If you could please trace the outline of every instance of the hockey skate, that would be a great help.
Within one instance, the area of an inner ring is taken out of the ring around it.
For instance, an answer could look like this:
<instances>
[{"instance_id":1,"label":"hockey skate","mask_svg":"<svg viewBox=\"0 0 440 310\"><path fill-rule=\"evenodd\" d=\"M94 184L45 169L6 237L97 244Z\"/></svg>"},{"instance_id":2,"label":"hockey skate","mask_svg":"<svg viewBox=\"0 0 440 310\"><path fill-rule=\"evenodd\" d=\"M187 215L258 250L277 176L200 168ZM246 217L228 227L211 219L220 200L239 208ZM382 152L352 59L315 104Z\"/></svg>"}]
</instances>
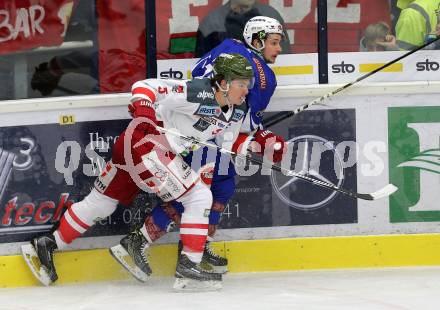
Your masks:
<instances>
[{"instance_id":1,"label":"hockey skate","mask_svg":"<svg viewBox=\"0 0 440 310\"><path fill-rule=\"evenodd\" d=\"M202 291L209 291L218 290L222 288L222 276L223 275L207 271L201 268L199 264L193 262L184 254L180 254L176 269L175 275L176 279L173 288L177 291L181 292Z\"/></svg>"},{"instance_id":2,"label":"hockey skate","mask_svg":"<svg viewBox=\"0 0 440 310\"><path fill-rule=\"evenodd\" d=\"M218 255L211 249L209 240L208 242L207 240L206 242L202 259L200 266L207 271L208 271L221 274L226 274L228 271L227 267L228 263L227 259ZM179 257L182 250L182 245L181 241L179 241L178 249L178 253Z\"/></svg>"},{"instance_id":3,"label":"hockey skate","mask_svg":"<svg viewBox=\"0 0 440 310\"><path fill-rule=\"evenodd\" d=\"M211 249L209 240L207 241L205 245L204 251L201 264L203 268L205 265L209 267L205 268L208 270L212 270L212 272L223 274L227 273L228 269L227 268L228 262L227 258L222 257L218 255Z\"/></svg>"},{"instance_id":4,"label":"hockey skate","mask_svg":"<svg viewBox=\"0 0 440 310\"><path fill-rule=\"evenodd\" d=\"M43 285L47 286L55 282L58 278L55 267L53 261L53 252L57 247L55 239L52 235L44 235L46 236L38 237L33 239L30 244L22 245L21 248L22 255L30 269L34 275Z\"/></svg>"},{"instance_id":5,"label":"hockey skate","mask_svg":"<svg viewBox=\"0 0 440 310\"><path fill-rule=\"evenodd\" d=\"M142 282L146 282L151 274L152 272L148 262L148 256L147 252L149 247L149 243L142 234L139 229L135 229L135 230L120 240L120 244L112 247L109 250L112 256L129 272L138 280Z\"/></svg>"}]
</instances>

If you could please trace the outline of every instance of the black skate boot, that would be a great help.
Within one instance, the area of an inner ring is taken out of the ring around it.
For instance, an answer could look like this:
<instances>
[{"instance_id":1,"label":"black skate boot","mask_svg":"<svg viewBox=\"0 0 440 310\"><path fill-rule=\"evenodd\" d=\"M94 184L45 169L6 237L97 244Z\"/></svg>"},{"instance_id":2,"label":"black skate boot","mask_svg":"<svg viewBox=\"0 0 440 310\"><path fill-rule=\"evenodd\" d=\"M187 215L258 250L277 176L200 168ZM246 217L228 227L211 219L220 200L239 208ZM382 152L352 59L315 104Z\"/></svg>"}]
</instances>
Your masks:
<instances>
[{"instance_id":1,"label":"black skate boot","mask_svg":"<svg viewBox=\"0 0 440 310\"><path fill-rule=\"evenodd\" d=\"M31 242L31 244L21 246L23 256L26 262L30 268L36 278L43 284L47 286L56 281L58 278L54 264L53 259L53 253L57 248L56 242L54 236L52 234L34 238Z\"/></svg>"},{"instance_id":2,"label":"black skate boot","mask_svg":"<svg viewBox=\"0 0 440 310\"><path fill-rule=\"evenodd\" d=\"M174 289L178 291L192 291L213 290L217 290L222 288L222 275L204 270L199 264L193 262L184 254L180 254L175 273L176 280L174 284Z\"/></svg>"},{"instance_id":3,"label":"black skate boot","mask_svg":"<svg viewBox=\"0 0 440 310\"><path fill-rule=\"evenodd\" d=\"M207 240L206 242L202 259L200 265L204 270L216 273L223 274L227 273L228 269L227 270L228 261L227 259L218 255L211 249L209 240L208 242ZM183 242L179 241L178 248L178 255L179 257L182 250L182 243Z\"/></svg>"},{"instance_id":4,"label":"black skate boot","mask_svg":"<svg viewBox=\"0 0 440 310\"><path fill-rule=\"evenodd\" d=\"M227 258L218 255L214 252L210 246L210 242L208 240L205 245L204 251L201 264L203 267L206 265L208 266L207 270L212 270L212 272L223 274L227 273L228 269L227 268L228 262Z\"/></svg>"},{"instance_id":5,"label":"black skate boot","mask_svg":"<svg viewBox=\"0 0 440 310\"><path fill-rule=\"evenodd\" d=\"M115 259L128 271L138 280L142 282L146 282L151 274L152 272L148 262L148 253L149 244L146 238L144 237L139 229L135 229L135 230L120 240L120 245L118 245L110 248L110 252Z\"/></svg>"}]
</instances>

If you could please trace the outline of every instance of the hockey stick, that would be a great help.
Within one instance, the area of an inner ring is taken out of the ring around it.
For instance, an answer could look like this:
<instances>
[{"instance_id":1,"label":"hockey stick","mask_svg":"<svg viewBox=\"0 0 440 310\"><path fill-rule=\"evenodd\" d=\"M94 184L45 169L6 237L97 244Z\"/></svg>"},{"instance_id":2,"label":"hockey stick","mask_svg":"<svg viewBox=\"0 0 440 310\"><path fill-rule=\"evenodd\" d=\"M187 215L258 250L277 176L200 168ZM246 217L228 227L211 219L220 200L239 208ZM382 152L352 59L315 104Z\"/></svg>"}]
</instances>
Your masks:
<instances>
[{"instance_id":1,"label":"hockey stick","mask_svg":"<svg viewBox=\"0 0 440 310\"><path fill-rule=\"evenodd\" d=\"M215 149L223 153L229 154L234 157L248 160L261 166L267 167L273 170L281 172L287 176L291 176L324 188L341 193L355 199L371 200L375 200L389 196L398 189L395 185L389 184L377 191L372 193L366 194L354 192L347 190L330 183L315 179L299 173L265 161L254 158L248 155L239 154L228 150L214 144L208 142L204 142L194 138L186 136L178 132L157 126L156 129L161 132L168 133L195 144Z\"/></svg>"},{"instance_id":2,"label":"hockey stick","mask_svg":"<svg viewBox=\"0 0 440 310\"><path fill-rule=\"evenodd\" d=\"M289 112L281 112L276 114L271 117L265 122L263 122L263 127L268 128L284 120L293 116L314 105L321 103L326 99L340 92L361 81L386 68L397 62L402 59L418 51L439 40L440 36L427 43L426 43L421 46L414 49L393 60L370 72L360 77L355 80L344 85L300 107L296 109Z\"/></svg>"}]
</instances>

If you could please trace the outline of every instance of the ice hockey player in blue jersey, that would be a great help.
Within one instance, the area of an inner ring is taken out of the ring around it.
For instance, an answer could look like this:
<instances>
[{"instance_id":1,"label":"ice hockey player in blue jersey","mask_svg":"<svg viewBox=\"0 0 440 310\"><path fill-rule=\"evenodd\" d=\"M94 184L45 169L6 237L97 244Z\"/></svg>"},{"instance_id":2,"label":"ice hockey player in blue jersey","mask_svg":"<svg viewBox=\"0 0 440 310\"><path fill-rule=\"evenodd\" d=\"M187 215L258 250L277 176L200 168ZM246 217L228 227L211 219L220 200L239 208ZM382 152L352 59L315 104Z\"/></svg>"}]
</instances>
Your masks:
<instances>
[{"instance_id":1,"label":"ice hockey player in blue jersey","mask_svg":"<svg viewBox=\"0 0 440 310\"><path fill-rule=\"evenodd\" d=\"M280 44L283 38L283 29L280 23L275 19L263 16L258 16L251 19L246 23L243 34L244 42L233 39L227 39L199 60L192 72L193 77L208 77L213 75L213 64L216 58L222 53L237 53L247 58L253 67L255 78L254 87L250 90L246 100L248 107L248 112L243 122L238 140L241 140L242 144L246 145L253 141L261 147L261 154L271 154L270 159L275 162L280 162L285 149L284 140L270 131L262 129L262 114L267 107L277 85L275 75L271 68L267 65L275 62L282 49ZM232 165L224 169L219 169L219 154L217 155L214 173L211 171L201 178L212 177L211 191L213 195L213 202L209 217L209 224L208 237L202 259L202 263L215 272L223 273L227 271L227 259L219 256L212 251L209 244L213 239L220 217L228 201L233 195L235 188L235 171ZM148 245L152 243L169 231L176 225L180 223L180 215L184 209L178 202L170 202L155 207L146 219L144 226L149 235ZM187 155L186 161L191 164L192 157Z\"/></svg>"}]
</instances>

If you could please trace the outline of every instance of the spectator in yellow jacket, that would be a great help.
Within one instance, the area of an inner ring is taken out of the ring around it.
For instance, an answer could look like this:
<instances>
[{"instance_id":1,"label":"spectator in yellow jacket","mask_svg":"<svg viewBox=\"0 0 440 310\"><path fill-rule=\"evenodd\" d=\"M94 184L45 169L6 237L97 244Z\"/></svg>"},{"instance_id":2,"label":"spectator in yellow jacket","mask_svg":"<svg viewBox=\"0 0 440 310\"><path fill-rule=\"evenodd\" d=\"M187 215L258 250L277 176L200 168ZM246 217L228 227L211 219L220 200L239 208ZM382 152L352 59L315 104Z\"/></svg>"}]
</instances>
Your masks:
<instances>
[{"instance_id":1,"label":"spectator in yellow jacket","mask_svg":"<svg viewBox=\"0 0 440 310\"><path fill-rule=\"evenodd\" d=\"M415 0L410 3L402 11L397 22L396 27L397 44L401 50L411 50L424 44L426 37L436 33L437 21L437 13L440 8L440 0Z\"/></svg>"}]
</instances>

